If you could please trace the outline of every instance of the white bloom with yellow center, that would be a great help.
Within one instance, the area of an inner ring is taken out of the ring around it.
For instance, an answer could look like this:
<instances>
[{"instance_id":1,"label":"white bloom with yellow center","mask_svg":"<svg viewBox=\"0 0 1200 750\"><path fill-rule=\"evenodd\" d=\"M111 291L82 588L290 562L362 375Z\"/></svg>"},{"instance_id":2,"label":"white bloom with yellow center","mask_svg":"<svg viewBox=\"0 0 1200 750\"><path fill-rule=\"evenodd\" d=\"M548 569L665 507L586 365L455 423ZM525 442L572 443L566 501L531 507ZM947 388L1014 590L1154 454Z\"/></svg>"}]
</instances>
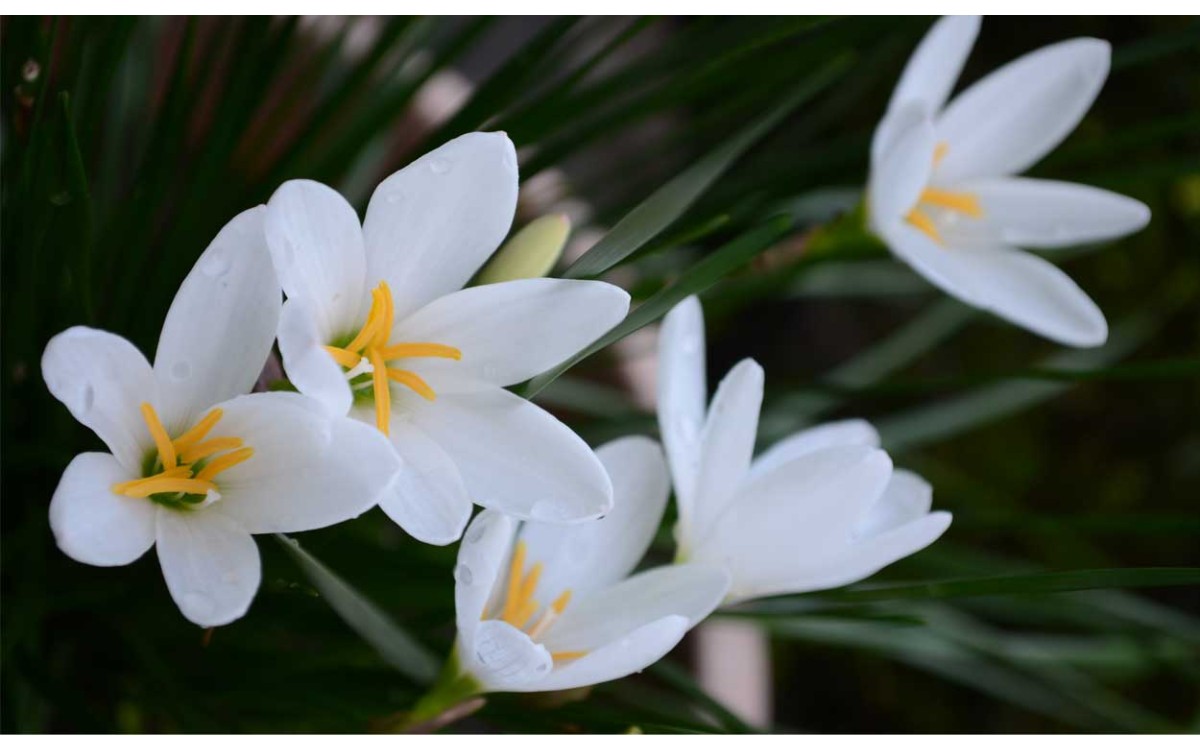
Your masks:
<instances>
[{"instance_id":1,"label":"white bloom with yellow center","mask_svg":"<svg viewBox=\"0 0 1200 750\"><path fill-rule=\"evenodd\" d=\"M945 531L952 519L947 512L930 512L933 491L917 474L893 468L888 454L878 448L879 436L868 423L856 420L828 424L796 433L752 460L763 391L763 369L751 359L743 360L721 381L707 411L703 314L698 299L690 296L668 314L660 333L658 419L674 483L679 520L675 531L679 551L676 559L724 566L733 577L728 598L730 602L777 594L803 592L841 586L866 578L882 568L929 545Z\"/></svg>"},{"instance_id":2,"label":"white bloom with yellow center","mask_svg":"<svg viewBox=\"0 0 1200 750\"><path fill-rule=\"evenodd\" d=\"M513 144L503 133L472 133L451 141L384 180L372 196L364 223L339 193L314 181L285 182L269 200L266 236L287 299L277 335L284 366L291 383L338 414L349 414L375 425L389 438L404 466L399 479L380 501L381 508L410 534L428 543L447 544L460 537L474 502L520 517L568 523L600 516L611 506L611 486L596 456L578 436L547 412L505 390L567 359L623 318L630 299L620 288L601 282L533 278L461 289L500 244L512 223L517 197L517 163Z\"/></svg>"},{"instance_id":3,"label":"white bloom with yellow center","mask_svg":"<svg viewBox=\"0 0 1200 750\"><path fill-rule=\"evenodd\" d=\"M1116 238L1143 228L1149 220L1149 208L1136 200L1096 188L1064 182L1014 177L1039 161L1075 128L1097 95L1109 72L1110 46L1100 39L1078 38L1051 45L1028 54L989 74L946 103L979 29L979 17L946 17L937 22L908 62L873 141L867 205L870 226L899 258L950 295L1062 344L1093 347L1107 340L1107 324L1101 311L1071 279L1050 262L1016 248L1056 248Z\"/></svg>"},{"instance_id":4,"label":"white bloom with yellow center","mask_svg":"<svg viewBox=\"0 0 1200 750\"><path fill-rule=\"evenodd\" d=\"M621 438L596 451L612 479L615 505L605 518L569 526L527 522L521 525L500 513L485 511L474 520L464 536L456 568L457 664L470 685L466 692L561 690L608 681L642 670L668 653L691 627L709 614L723 600L729 577L719 568L698 564L662 566L629 576L648 548L661 519L669 491L667 470L659 446L647 438Z\"/></svg>"},{"instance_id":5,"label":"white bloom with yellow center","mask_svg":"<svg viewBox=\"0 0 1200 750\"><path fill-rule=\"evenodd\" d=\"M74 560L101 567L131 564L154 545L172 597L186 618L202 626L223 625L244 615L262 579L259 555L251 534L311 530L347 520L369 509L400 468L387 442L375 430L343 417L332 419L317 403L296 394L268 393L248 395L269 355L279 318L282 295L265 246L263 206L241 213L222 229L180 287L162 328L153 367L131 342L113 334L85 327L70 328L49 341L41 365L49 391L106 444L111 453L83 453L68 464L50 504L50 524L59 547Z\"/></svg>"}]
</instances>

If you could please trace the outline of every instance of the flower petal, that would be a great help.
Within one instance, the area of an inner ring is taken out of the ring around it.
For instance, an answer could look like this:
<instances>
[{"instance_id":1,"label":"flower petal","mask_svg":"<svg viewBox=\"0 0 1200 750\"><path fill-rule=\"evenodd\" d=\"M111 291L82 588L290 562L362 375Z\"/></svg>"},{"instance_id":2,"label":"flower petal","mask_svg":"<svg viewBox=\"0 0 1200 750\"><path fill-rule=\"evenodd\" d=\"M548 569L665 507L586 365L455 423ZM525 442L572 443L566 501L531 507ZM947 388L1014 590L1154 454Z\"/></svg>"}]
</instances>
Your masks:
<instances>
[{"instance_id":1,"label":"flower petal","mask_svg":"<svg viewBox=\"0 0 1200 750\"><path fill-rule=\"evenodd\" d=\"M860 445L879 448L880 442L879 434L869 422L859 419L849 419L841 421L823 424L796 433L777 443L754 460L751 470L751 478L757 477L803 455L828 447Z\"/></svg>"},{"instance_id":2,"label":"flower petal","mask_svg":"<svg viewBox=\"0 0 1200 750\"><path fill-rule=\"evenodd\" d=\"M1021 57L986 76L956 97L946 108L936 123L937 139L948 147L934 175L936 182L948 185L974 178L1017 174L1029 168L1062 141L1076 126L1094 101L1108 74L1111 52L1110 44L1099 39L1077 38L1044 47Z\"/></svg>"},{"instance_id":3,"label":"flower petal","mask_svg":"<svg viewBox=\"0 0 1200 750\"><path fill-rule=\"evenodd\" d=\"M943 237L949 246L976 245L994 246L1000 244L1020 247L1057 248L1117 238L1139 230L1149 222L1151 210L1143 203L1116 193L1088 186L1064 182L1023 178L978 179L961 185L959 189L974 195L982 207L983 215L980 219L956 221L943 227Z\"/></svg>"},{"instance_id":4,"label":"flower petal","mask_svg":"<svg viewBox=\"0 0 1200 750\"><path fill-rule=\"evenodd\" d=\"M326 342L319 331L315 310L311 304L301 299L289 299L284 303L281 313L278 334L278 341L282 364L290 382L302 393L320 402L331 414L344 415L350 410L353 400L353 395L344 372L323 347Z\"/></svg>"},{"instance_id":5,"label":"flower petal","mask_svg":"<svg viewBox=\"0 0 1200 750\"><path fill-rule=\"evenodd\" d=\"M688 618L672 615L642 626L625 637L599 648L580 658L556 667L548 677L524 689L540 691L565 690L615 680L640 671L665 657L683 638L690 626Z\"/></svg>"},{"instance_id":6,"label":"flower petal","mask_svg":"<svg viewBox=\"0 0 1200 750\"><path fill-rule=\"evenodd\" d=\"M927 33L907 63L889 103L889 110L915 100L925 105L929 111L935 113L943 107L957 79L977 37L981 22L979 16L946 16L938 20Z\"/></svg>"},{"instance_id":7,"label":"flower petal","mask_svg":"<svg viewBox=\"0 0 1200 750\"><path fill-rule=\"evenodd\" d=\"M744 359L732 368L719 385L711 403L702 435L701 455L695 494L693 518L680 517L681 547L686 555L688 543L704 535L713 522L733 500L748 473L753 453L762 398L764 375L762 368L753 359Z\"/></svg>"},{"instance_id":8,"label":"flower petal","mask_svg":"<svg viewBox=\"0 0 1200 750\"><path fill-rule=\"evenodd\" d=\"M267 207L265 233L278 278L289 299L302 299L313 315L322 343L330 343L336 336L354 335L369 302L366 283L366 265L362 229L356 212L338 192L318 182L307 180L291 180L280 186L271 197Z\"/></svg>"},{"instance_id":9,"label":"flower petal","mask_svg":"<svg viewBox=\"0 0 1200 750\"><path fill-rule=\"evenodd\" d=\"M104 331L80 326L71 328L55 336L48 342L42 358L42 373L50 393L66 406L76 420L88 427L104 442L115 457L134 476L141 476L143 456L153 447L153 440L141 416L140 404L144 402L156 403L158 399L157 385L151 367L139 350L126 339Z\"/></svg>"},{"instance_id":10,"label":"flower petal","mask_svg":"<svg viewBox=\"0 0 1200 750\"><path fill-rule=\"evenodd\" d=\"M550 603L565 590L571 590L574 596L606 587L628 576L645 554L660 524L669 492L669 478L661 449L655 442L643 437L626 437L601 446L595 453L607 471L613 485L613 508L604 518L569 526L532 522L524 523L520 535L527 545L527 559L530 564L541 562L544 568L533 598L543 603Z\"/></svg>"},{"instance_id":11,"label":"flower petal","mask_svg":"<svg viewBox=\"0 0 1200 750\"><path fill-rule=\"evenodd\" d=\"M659 335L657 390L658 422L673 480L679 516L690 516L694 511L694 488L699 469L701 437L707 399L704 322L702 309L697 297L690 296L675 306L666 316Z\"/></svg>"},{"instance_id":12,"label":"flower petal","mask_svg":"<svg viewBox=\"0 0 1200 750\"><path fill-rule=\"evenodd\" d=\"M568 359L622 320L629 308L629 294L620 288L603 282L554 279L525 279L469 288L438 298L395 326L391 342L431 342L453 346L461 350L462 360L419 358L404 366L432 379L445 372L503 386L522 382Z\"/></svg>"},{"instance_id":13,"label":"flower petal","mask_svg":"<svg viewBox=\"0 0 1200 750\"><path fill-rule=\"evenodd\" d=\"M504 621L489 620L480 623L475 631L475 637L469 648L462 648L460 655L464 666L480 683L486 692L496 692L508 690L541 690L535 686L542 676L550 674L553 663L552 657L545 647L532 641L525 633Z\"/></svg>"},{"instance_id":14,"label":"flower petal","mask_svg":"<svg viewBox=\"0 0 1200 750\"><path fill-rule=\"evenodd\" d=\"M242 212L222 228L180 286L163 324L153 366L162 397L159 415L171 435L184 431L212 405L251 391L270 353L278 326L282 295L267 248L263 226L266 209L260 206Z\"/></svg>"},{"instance_id":15,"label":"flower petal","mask_svg":"<svg viewBox=\"0 0 1200 750\"><path fill-rule=\"evenodd\" d=\"M542 639L551 652L595 650L627 636L642 626L671 615L684 617L693 626L713 611L722 602L729 585L729 575L719 567L695 564L661 565L615 584L572 600Z\"/></svg>"},{"instance_id":16,"label":"flower petal","mask_svg":"<svg viewBox=\"0 0 1200 750\"><path fill-rule=\"evenodd\" d=\"M483 510L468 526L458 551L457 564L454 572L455 588L456 622L459 636L466 645L473 646L475 634L502 569L506 569L507 555L515 534L516 522L499 511Z\"/></svg>"},{"instance_id":17,"label":"flower petal","mask_svg":"<svg viewBox=\"0 0 1200 750\"><path fill-rule=\"evenodd\" d=\"M234 519L249 533L286 533L321 528L354 518L374 506L399 472L399 460L386 438L373 427L345 417L331 417L312 401L295 393L255 393L222 403L223 417L209 433L211 437L237 437L254 450L253 457L222 472L216 477L222 513Z\"/></svg>"},{"instance_id":18,"label":"flower petal","mask_svg":"<svg viewBox=\"0 0 1200 750\"><path fill-rule=\"evenodd\" d=\"M63 473L50 504L49 515L50 525L59 548L70 557L80 562L98 566L115 566L128 564L138 559L154 544L156 506L151 500L130 498L114 494L110 489L115 483L137 478L111 455L102 453L84 453L75 457Z\"/></svg>"},{"instance_id":19,"label":"flower petal","mask_svg":"<svg viewBox=\"0 0 1200 750\"><path fill-rule=\"evenodd\" d=\"M196 511L179 511L163 510L157 514L157 552L168 588L184 617L202 627L214 627L227 624L243 616L248 609L261 581L261 565L257 547L251 535L214 506Z\"/></svg>"},{"instance_id":20,"label":"flower petal","mask_svg":"<svg viewBox=\"0 0 1200 750\"><path fill-rule=\"evenodd\" d=\"M849 548L844 559L828 565L820 572L815 571L803 581L803 589L794 588L798 582L780 584L768 587L767 591L812 591L848 585L865 579L887 566L923 549L938 539L950 525L953 516L943 510L920 516L916 519L861 541Z\"/></svg>"},{"instance_id":21,"label":"flower petal","mask_svg":"<svg viewBox=\"0 0 1200 750\"><path fill-rule=\"evenodd\" d=\"M856 536L863 539L879 535L922 517L930 512L932 504L932 487L925 479L910 471L897 469L893 473L883 493L859 523L856 530Z\"/></svg>"},{"instance_id":22,"label":"flower petal","mask_svg":"<svg viewBox=\"0 0 1200 750\"><path fill-rule=\"evenodd\" d=\"M426 544L445 545L458 540L471 516L473 504L454 461L435 442L412 424L396 418L391 425L389 438L400 459L401 467L396 480L380 499L379 505L386 514L410 535Z\"/></svg>"},{"instance_id":23,"label":"flower petal","mask_svg":"<svg viewBox=\"0 0 1200 750\"><path fill-rule=\"evenodd\" d=\"M928 182L933 169L936 142L933 125L928 113L916 104L908 104L887 117L880 129L886 128L889 133L878 148L879 154L872 162L867 199L871 228L878 232L889 223L900 219L912 209Z\"/></svg>"},{"instance_id":24,"label":"flower petal","mask_svg":"<svg viewBox=\"0 0 1200 750\"><path fill-rule=\"evenodd\" d=\"M516 154L513 144L504 133L469 133L449 142L387 178L376 189L370 201L364 225L367 253L367 278L372 285L386 279L394 296L397 316L401 318L441 296L462 288L505 238L514 218L518 186Z\"/></svg>"},{"instance_id":25,"label":"flower petal","mask_svg":"<svg viewBox=\"0 0 1200 750\"><path fill-rule=\"evenodd\" d=\"M411 413L414 424L438 443L455 462L471 496L483 507L494 507L518 518L565 523L597 518L612 509L612 487L604 468L586 443L561 422L537 406L502 389L491 387L476 392L445 394Z\"/></svg>"}]
</instances>

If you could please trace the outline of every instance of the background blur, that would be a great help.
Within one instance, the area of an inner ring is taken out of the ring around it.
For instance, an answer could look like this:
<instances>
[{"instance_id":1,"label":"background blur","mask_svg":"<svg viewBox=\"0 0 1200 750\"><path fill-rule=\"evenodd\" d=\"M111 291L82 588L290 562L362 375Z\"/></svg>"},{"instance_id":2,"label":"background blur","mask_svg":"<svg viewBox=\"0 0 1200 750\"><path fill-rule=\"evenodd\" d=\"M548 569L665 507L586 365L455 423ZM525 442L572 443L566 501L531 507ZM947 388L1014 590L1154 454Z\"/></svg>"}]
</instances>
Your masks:
<instances>
[{"instance_id":1,"label":"background blur","mask_svg":"<svg viewBox=\"0 0 1200 750\"><path fill-rule=\"evenodd\" d=\"M278 541L263 536L264 584L246 618L208 634L185 622L168 595L153 553L121 570L82 566L55 549L46 510L59 475L74 454L101 444L46 393L38 363L48 337L74 323L112 329L150 353L176 286L223 223L291 177L311 177L337 186L361 209L379 179L465 130L506 129L521 151L522 195L517 226L548 212L567 212L576 226L568 263L670 179L683 175L637 218L670 225L605 275L643 301L664 289L705 288L711 385L742 356L756 357L769 374L760 447L816 419L870 416L899 463L924 473L956 520L941 542L851 590L775 599L727 616L769 633L772 726L777 731L1012 732L1200 730L1200 129L1200 23L1195 19L986 19L963 82L1043 44L1085 34L1113 42L1111 78L1082 126L1032 173L1102 186L1146 201L1155 217L1145 232L1102 248L1081 248L1065 266L1107 313L1113 333L1105 348L1070 352L950 301L852 232L812 232L854 207L865 176L868 139L902 66L930 19L127 19L5 18L2 25L2 580L3 731L367 731L410 706L422 688L395 672L334 613ZM457 731L743 731L748 728L693 682L694 639L642 676L599 687L588 696L495 696ZM305 547L440 656L453 636L452 563L456 549L415 544L376 510L349 524L300 536ZM630 431L654 434L651 327L576 366L536 397L595 445ZM680 199L740 153L693 205Z\"/></svg>"}]
</instances>

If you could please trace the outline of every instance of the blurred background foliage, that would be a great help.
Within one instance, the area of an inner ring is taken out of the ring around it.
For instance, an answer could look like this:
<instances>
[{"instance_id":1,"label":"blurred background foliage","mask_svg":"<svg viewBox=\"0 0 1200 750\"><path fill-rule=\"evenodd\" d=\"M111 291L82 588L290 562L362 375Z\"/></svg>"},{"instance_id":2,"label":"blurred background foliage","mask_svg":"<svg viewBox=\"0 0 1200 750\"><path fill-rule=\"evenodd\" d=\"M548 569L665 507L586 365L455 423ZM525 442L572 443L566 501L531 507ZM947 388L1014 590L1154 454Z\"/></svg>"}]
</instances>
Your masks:
<instances>
[{"instance_id":1,"label":"blurred background foliage","mask_svg":"<svg viewBox=\"0 0 1200 750\"><path fill-rule=\"evenodd\" d=\"M546 212L566 211L577 228L565 267L610 227L619 226L568 275L604 275L649 303L619 334L653 321L678 295L703 290L709 323L711 383L743 356L756 357L769 373L760 446L815 420L855 415L873 418L897 460L933 481L936 506L955 512L952 529L933 547L848 590L766 600L725 615L756 623L771 634L775 723L771 730L936 732L1200 730L1200 369L1200 24L1194 19L987 19L964 82L1042 44L1086 34L1114 43L1112 77L1077 132L1033 173L1116 189L1150 204L1155 219L1143 233L1104 248L1082 248L1066 260L1069 272L1103 307L1114 330L1108 346L1070 352L947 300L836 219L854 208L865 175L868 138L905 59L930 21L916 18L133 19L5 17L2 28L3 731L360 731L384 727L422 691L347 627L282 544L261 537L265 582L247 618L207 634L184 621L168 596L153 554L119 571L76 564L55 549L45 511L59 475L74 453L100 446L44 389L38 363L47 338L69 325L86 323L123 334L149 353L177 285L223 223L291 177L310 177L338 186L361 210L375 183L419 154L467 130L505 129L520 148L523 184L517 227ZM554 731L743 731L748 728L692 682L687 642L664 664L571 701L568 696L498 696L456 729ZM453 637L452 548L418 545L374 511L349 524L300 536L305 547L426 648L442 655ZM632 373L653 354L653 340L636 333L551 382L545 377L526 389L595 444L627 432L655 433L652 410ZM670 548L666 525L656 555Z\"/></svg>"}]
</instances>

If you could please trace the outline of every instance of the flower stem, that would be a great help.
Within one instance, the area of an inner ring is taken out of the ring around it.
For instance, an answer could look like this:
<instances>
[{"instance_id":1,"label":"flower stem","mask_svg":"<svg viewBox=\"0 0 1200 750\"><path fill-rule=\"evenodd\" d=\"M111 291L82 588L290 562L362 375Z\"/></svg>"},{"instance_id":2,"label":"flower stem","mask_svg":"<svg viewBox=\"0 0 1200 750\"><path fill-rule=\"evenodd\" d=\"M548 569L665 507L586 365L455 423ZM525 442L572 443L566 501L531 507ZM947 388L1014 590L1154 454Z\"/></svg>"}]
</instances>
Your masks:
<instances>
[{"instance_id":1,"label":"flower stem","mask_svg":"<svg viewBox=\"0 0 1200 750\"><path fill-rule=\"evenodd\" d=\"M431 688L414 706L404 719L397 727L397 731L410 731L426 725L436 728L443 725L438 719L480 693L482 687L475 678L461 670L457 644L449 655L437 680Z\"/></svg>"}]
</instances>

